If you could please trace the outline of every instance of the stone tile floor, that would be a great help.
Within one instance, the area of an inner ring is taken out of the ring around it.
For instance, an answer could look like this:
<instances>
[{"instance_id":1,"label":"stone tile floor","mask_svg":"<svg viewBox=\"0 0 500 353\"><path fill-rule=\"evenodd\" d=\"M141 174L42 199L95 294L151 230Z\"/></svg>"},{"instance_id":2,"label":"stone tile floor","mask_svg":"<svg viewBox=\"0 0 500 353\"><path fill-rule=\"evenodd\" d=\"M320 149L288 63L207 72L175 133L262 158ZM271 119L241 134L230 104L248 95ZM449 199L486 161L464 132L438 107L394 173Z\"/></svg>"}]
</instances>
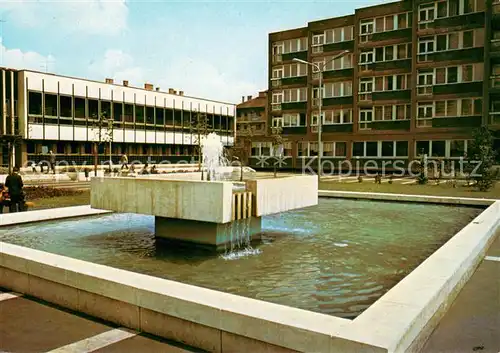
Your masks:
<instances>
[{"instance_id":1,"label":"stone tile floor","mask_svg":"<svg viewBox=\"0 0 500 353\"><path fill-rule=\"evenodd\" d=\"M423 349L422 353L466 353L470 352L485 353L500 353L500 234L498 234L496 240L489 249L486 257L463 288L444 317L431 335Z\"/></svg>"},{"instance_id":2,"label":"stone tile floor","mask_svg":"<svg viewBox=\"0 0 500 353\"><path fill-rule=\"evenodd\" d=\"M0 353L38 353L42 352L63 353L84 353L91 352L110 353L114 352L141 353L145 352L162 353L202 352L202 351L126 329L118 327L41 302L31 298L24 297L15 293L10 293L3 291L0 295Z\"/></svg>"}]
</instances>

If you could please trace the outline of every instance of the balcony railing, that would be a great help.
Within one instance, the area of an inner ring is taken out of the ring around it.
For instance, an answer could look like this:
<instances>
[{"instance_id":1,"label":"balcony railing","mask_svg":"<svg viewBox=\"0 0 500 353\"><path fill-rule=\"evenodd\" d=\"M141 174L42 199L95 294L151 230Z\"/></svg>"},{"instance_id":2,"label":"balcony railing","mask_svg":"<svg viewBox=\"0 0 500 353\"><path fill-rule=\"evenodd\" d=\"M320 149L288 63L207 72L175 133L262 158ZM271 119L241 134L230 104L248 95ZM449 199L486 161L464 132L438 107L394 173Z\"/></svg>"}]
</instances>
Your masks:
<instances>
[{"instance_id":1,"label":"balcony railing","mask_svg":"<svg viewBox=\"0 0 500 353\"><path fill-rule=\"evenodd\" d=\"M272 86L273 88L280 87L282 83L281 80L282 79L273 79L272 82Z\"/></svg>"},{"instance_id":2,"label":"balcony railing","mask_svg":"<svg viewBox=\"0 0 500 353\"><path fill-rule=\"evenodd\" d=\"M490 112L489 120L489 124L492 125L500 125L500 112Z\"/></svg>"},{"instance_id":3,"label":"balcony railing","mask_svg":"<svg viewBox=\"0 0 500 353\"><path fill-rule=\"evenodd\" d=\"M500 39L492 39L490 43L490 49L493 53L494 52L500 51Z\"/></svg>"},{"instance_id":4,"label":"balcony railing","mask_svg":"<svg viewBox=\"0 0 500 353\"><path fill-rule=\"evenodd\" d=\"M492 10L493 14L500 14L500 1L493 1L492 6Z\"/></svg>"},{"instance_id":5,"label":"balcony railing","mask_svg":"<svg viewBox=\"0 0 500 353\"><path fill-rule=\"evenodd\" d=\"M281 111L282 109L281 104L272 104L271 110L274 111Z\"/></svg>"},{"instance_id":6,"label":"balcony railing","mask_svg":"<svg viewBox=\"0 0 500 353\"><path fill-rule=\"evenodd\" d=\"M499 89L500 87L500 76L491 76L490 79L490 88Z\"/></svg>"}]
</instances>

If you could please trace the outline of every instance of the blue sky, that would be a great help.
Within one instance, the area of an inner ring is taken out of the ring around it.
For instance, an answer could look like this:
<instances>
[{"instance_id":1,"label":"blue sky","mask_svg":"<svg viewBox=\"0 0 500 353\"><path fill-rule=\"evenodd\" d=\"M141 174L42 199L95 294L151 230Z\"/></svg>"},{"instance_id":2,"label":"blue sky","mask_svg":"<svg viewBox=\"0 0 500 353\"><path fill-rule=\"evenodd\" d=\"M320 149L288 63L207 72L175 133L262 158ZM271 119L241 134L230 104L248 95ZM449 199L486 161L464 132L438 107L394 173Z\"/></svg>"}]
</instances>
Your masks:
<instances>
[{"instance_id":1,"label":"blue sky","mask_svg":"<svg viewBox=\"0 0 500 353\"><path fill-rule=\"evenodd\" d=\"M267 89L267 39L270 32L305 26L310 21L353 13L355 8L383 3L375 0L353 1L210 1L103 1L97 0L43 1L0 0L1 49L0 66L14 67L53 72L59 74L99 80L109 77L119 80L128 79L131 85L143 87L144 82L150 82L164 90L171 88L184 91L188 95L238 103L243 95L254 95L260 90Z\"/></svg>"}]
</instances>

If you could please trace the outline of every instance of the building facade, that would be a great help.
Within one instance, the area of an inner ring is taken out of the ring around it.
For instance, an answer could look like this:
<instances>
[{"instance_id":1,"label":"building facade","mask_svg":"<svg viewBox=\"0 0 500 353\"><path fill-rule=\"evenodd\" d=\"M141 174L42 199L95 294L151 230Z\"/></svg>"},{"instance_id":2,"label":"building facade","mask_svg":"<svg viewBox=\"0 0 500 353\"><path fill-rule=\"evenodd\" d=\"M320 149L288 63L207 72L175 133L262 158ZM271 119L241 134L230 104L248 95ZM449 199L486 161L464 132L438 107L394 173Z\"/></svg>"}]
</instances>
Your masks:
<instances>
[{"instance_id":1,"label":"building facade","mask_svg":"<svg viewBox=\"0 0 500 353\"><path fill-rule=\"evenodd\" d=\"M47 153L51 150L56 154L58 162L63 160L78 164L92 164L94 159L94 147L98 141L99 163L111 160L118 164L122 154L127 154L130 160L159 162L165 160L173 162L196 158L197 133L195 123L199 113L206 115L210 132L218 133L224 145L230 146L234 144L236 106L232 104L185 96L183 92L170 89L167 93L146 83L143 88L129 87L127 80L120 84L115 84L112 79L100 82L31 71L2 68L0 72L2 116L0 122L0 136L16 135L22 137L15 149L13 158L16 165L25 165L29 160L36 163L47 158ZM0 157L0 165L8 165L7 148L4 143ZM103 124L100 116L107 121Z\"/></svg>"},{"instance_id":2,"label":"building facade","mask_svg":"<svg viewBox=\"0 0 500 353\"><path fill-rule=\"evenodd\" d=\"M322 130L324 168L329 169L329 161L350 159L371 160L390 167L391 161L402 160L408 162L417 158L423 153L436 158L457 159L466 152L474 128L486 125L496 133L495 147L500 150L500 41L500 3L489 0L406 0L356 10L353 15L310 22L306 27L269 34L269 125L282 126L285 139L284 153L287 158L286 167L298 169L318 155L318 132L319 74L309 65L294 61L294 58L326 66L323 73ZM271 152L265 142L254 141L252 151L254 165Z\"/></svg>"},{"instance_id":3,"label":"building facade","mask_svg":"<svg viewBox=\"0 0 500 353\"><path fill-rule=\"evenodd\" d=\"M262 137L267 135L268 125L268 117L267 110L268 106L267 91L261 91L257 97L247 96L246 100L242 96L242 102L237 105L237 125L236 130L237 138L250 135L257 138Z\"/></svg>"}]
</instances>

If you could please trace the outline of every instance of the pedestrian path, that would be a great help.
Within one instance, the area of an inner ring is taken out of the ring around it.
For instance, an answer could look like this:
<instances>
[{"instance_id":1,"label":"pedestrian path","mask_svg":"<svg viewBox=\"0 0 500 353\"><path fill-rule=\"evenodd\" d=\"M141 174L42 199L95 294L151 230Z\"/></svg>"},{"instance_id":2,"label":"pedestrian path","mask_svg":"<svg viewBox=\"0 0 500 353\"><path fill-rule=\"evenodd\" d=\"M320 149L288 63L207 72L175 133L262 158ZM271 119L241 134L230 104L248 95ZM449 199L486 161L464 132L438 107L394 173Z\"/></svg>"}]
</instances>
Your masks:
<instances>
[{"instance_id":1,"label":"pedestrian path","mask_svg":"<svg viewBox=\"0 0 500 353\"><path fill-rule=\"evenodd\" d=\"M483 353L500 353L500 234L497 234L496 240L488 250L485 258L461 291L430 337L421 353L449 352L454 353L478 352Z\"/></svg>"},{"instance_id":2,"label":"pedestrian path","mask_svg":"<svg viewBox=\"0 0 500 353\"><path fill-rule=\"evenodd\" d=\"M37 352L60 353L88 353L92 352L107 353L115 353L124 352L131 353L156 352L174 353L197 352L203 351L164 340L121 327L114 327L106 323L43 303L29 298L24 297L20 294L7 292L0 289L0 352Z\"/></svg>"}]
</instances>

